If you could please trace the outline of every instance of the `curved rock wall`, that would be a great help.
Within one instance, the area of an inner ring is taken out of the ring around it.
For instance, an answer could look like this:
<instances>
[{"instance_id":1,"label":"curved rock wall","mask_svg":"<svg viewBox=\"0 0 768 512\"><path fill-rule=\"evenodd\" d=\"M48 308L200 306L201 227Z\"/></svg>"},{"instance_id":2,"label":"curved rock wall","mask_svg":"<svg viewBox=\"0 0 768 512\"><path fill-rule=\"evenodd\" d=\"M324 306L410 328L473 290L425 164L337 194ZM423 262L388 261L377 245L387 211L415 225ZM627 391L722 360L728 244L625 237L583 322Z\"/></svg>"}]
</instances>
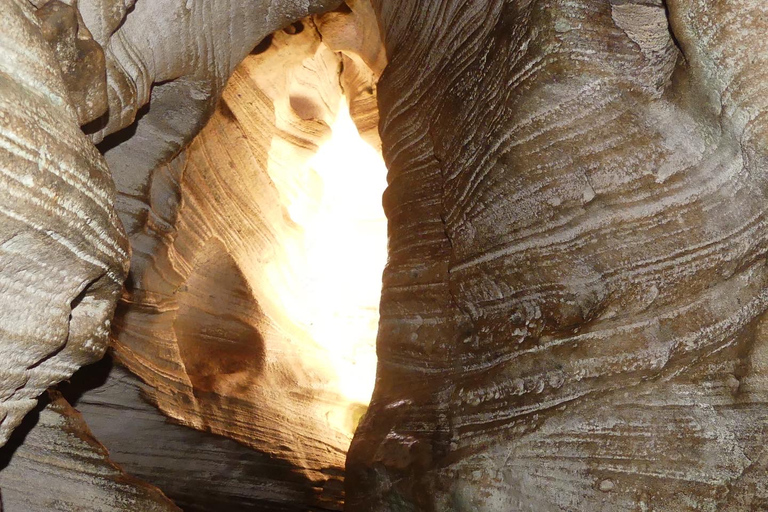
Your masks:
<instances>
[{"instance_id":1,"label":"curved rock wall","mask_svg":"<svg viewBox=\"0 0 768 512\"><path fill-rule=\"evenodd\" d=\"M19 206L8 200L2 250L2 315L9 320L9 340L1 345L8 359L2 435L6 436L34 404L37 394L103 354L114 306L127 271L128 243L111 205L119 210L134 252L123 301L117 319L115 352L128 367L156 388L149 394L162 410L184 424L228 436L304 470L314 486L311 504L339 508L344 457L357 419L365 407L344 397L327 348L319 346L292 318L276 289L292 271L283 260L301 230L286 211L293 196L316 197L316 179L304 165L326 138L343 91L368 141L378 147L375 81L385 62L370 6L362 3L315 20L334 41L332 50L322 43L314 19L288 24L297 17L339 4L337 0L324 2L188 2L183 5L125 0L18 1L4 5L4 88L7 190ZM236 63L268 32L285 24L287 28L258 47L237 74L207 129L187 150L177 156L210 116ZM117 202L105 162L77 126L101 144L118 189ZM24 501L22 484L9 502L15 506ZM22 475L44 469L26 465Z\"/></svg>"},{"instance_id":2,"label":"curved rock wall","mask_svg":"<svg viewBox=\"0 0 768 512\"><path fill-rule=\"evenodd\" d=\"M765 96L767 50L760 35L768 26L764 3L695 0L661 1L400 1L376 1L390 63L379 84L382 141L390 175L385 205L390 223L390 261L385 274L379 342L379 374L372 404L354 440L346 466L349 510L752 510L765 506L766 456L762 425L767 412L762 317L768 305L766 264Z\"/></svg>"},{"instance_id":3,"label":"curved rock wall","mask_svg":"<svg viewBox=\"0 0 768 512\"><path fill-rule=\"evenodd\" d=\"M314 505L340 508L344 459L357 420L365 406L346 397L334 361L344 356L318 344L296 317L290 301L304 284L293 265L303 248L304 229L289 210L294 203L316 204L321 198L323 183L307 162L327 138L344 92L357 116L368 128L367 139L376 141L370 125L375 118L375 75L358 56L355 63L323 44L314 19L308 18L274 34L237 68L223 94L222 102L202 132L179 157L155 170L142 230L134 231L132 269L114 325L114 353L120 362L154 388L152 398L163 412L186 425L223 435L301 467L315 484Z\"/></svg>"},{"instance_id":4,"label":"curved rock wall","mask_svg":"<svg viewBox=\"0 0 768 512\"><path fill-rule=\"evenodd\" d=\"M126 272L129 250L122 227L113 209L114 188L104 159L80 131L78 114L73 105L55 48L48 43L44 33L49 27L26 0L10 0L0 3L0 192L3 201L0 210L0 423L0 445L4 444L12 431L46 388L70 376L78 367L100 359L106 349L110 323Z\"/></svg>"}]
</instances>

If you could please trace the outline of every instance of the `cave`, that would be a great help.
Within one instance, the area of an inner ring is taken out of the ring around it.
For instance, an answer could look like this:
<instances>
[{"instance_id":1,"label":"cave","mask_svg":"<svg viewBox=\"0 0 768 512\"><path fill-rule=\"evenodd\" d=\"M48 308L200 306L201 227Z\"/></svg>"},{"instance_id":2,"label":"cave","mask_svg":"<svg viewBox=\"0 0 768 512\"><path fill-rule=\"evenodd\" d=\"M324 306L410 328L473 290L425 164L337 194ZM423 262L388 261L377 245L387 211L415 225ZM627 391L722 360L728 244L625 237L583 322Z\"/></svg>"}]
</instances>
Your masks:
<instances>
[{"instance_id":1,"label":"cave","mask_svg":"<svg viewBox=\"0 0 768 512\"><path fill-rule=\"evenodd\" d=\"M755 0L0 0L0 511L168 512L269 511L427 512L768 511L768 343L768 265L768 65L768 3Z\"/></svg>"}]
</instances>

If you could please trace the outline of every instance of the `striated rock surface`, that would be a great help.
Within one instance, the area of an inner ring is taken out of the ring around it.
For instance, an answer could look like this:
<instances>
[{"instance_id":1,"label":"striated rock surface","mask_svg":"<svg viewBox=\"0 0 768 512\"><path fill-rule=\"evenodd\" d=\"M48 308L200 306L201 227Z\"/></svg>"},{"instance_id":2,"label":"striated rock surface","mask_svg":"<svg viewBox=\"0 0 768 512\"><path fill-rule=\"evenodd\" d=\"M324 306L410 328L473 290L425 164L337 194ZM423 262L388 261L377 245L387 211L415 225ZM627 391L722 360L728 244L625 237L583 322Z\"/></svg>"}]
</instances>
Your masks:
<instances>
[{"instance_id":1,"label":"striated rock surface","mask_svg":"<svg viewBox=\"0 0 768 512\"><path fill-rule=\"evenodd\" d=\"M768 307L766 253L766 101L766 3L747 0L598 1L375 1L390 62L379 83L382 143L390 173L385 205L390 223L390 260L385 274L378 348L379 367L373 401L356 435L347 462L348 510L570 511L575 510L760 510L767 506L765 432L766 402L764 313Z\"/></svg>"},{"instance_id":2,"label":"striated rock surface","mask_svg":"<svg viewBox=\"0 0 768 512\"><path fill-rule=\"evenodd\" d=\"M27 418L28 428L21 427L13 436L13 440L0 451L2 466L0 473L0 487L2 491L2 509L6 512L92 511L97 512L179 512L180 510L157 489L128 475L110 459L106 449L95 439L81 417L64 398L54 392L48 406Z\"/></svg>"},{"instance_id":3,"label":"striated rock surface","mask_svg":"<svg viewBox=\"0 0 768 512\"><path fill-rule=\"evenodd\" d=\"M46 24L27 1L9 0L0 3L0 188L1 203L0 212L0 445L4 444L10 434L46 388L70 376L79 367L103 357L112 315L127 270L128 248L123 231L113 209L114 189L104 160L80 130L78 118L54 48L45 40Z\"/></svg>"},{"instance_id":4,"label":"striated rock surface","mask_svg":"<svg viewBox=\"0 0 768 512\"><path fill-rule=\"evenodd\" d=\"M314 483L303 475L301 469L226 438L203 432L173 423L153 405L145 401L147 386L120 366L112 367L110 359L106 358L95 366L82 369L62 392L80 411L94 435L109 449L110 458L131 474L155 485L186 512L233 511L259 511L300 512L338 509L342 488L324 489L325 501L319 504Z\"/></svg>"},{"instance_id":5,"label":"striated rock surface","mask_svg":"<svg viewBox=\"0 0 768 512\"><path fill-rule=\"evenodd\" d=\"M113 349L118 360L149 385L148 394L163 412L184 425L226 436L300 469L313 486L311 505L338 508L345 455L357 420L366 407L349 384L365 390L365 383L345 382L343 369L354 370L353 365L314 338L304 300L312 285L295 265L306 264L305 218L318 208L325 184L309 161L328 138L342 98L342 55L329 49L322 41L312 18L295 23L269 37L238 67L223 94L222 102L204 130L180 156L153 171L153 181L145 196L137 195L130 200L145 213L131 221L133 256L131 273L115 320ZM349 95L362 120L375 119L374 73L361 74L365 62L359 58ZM374 317L375 303L347 313L350 325ZM371 277L376 286L380 285L378 274ZM373 358L372 339L367 349ZM374 379L372 367L366 379Z\"/></svg>"}]
</instances>

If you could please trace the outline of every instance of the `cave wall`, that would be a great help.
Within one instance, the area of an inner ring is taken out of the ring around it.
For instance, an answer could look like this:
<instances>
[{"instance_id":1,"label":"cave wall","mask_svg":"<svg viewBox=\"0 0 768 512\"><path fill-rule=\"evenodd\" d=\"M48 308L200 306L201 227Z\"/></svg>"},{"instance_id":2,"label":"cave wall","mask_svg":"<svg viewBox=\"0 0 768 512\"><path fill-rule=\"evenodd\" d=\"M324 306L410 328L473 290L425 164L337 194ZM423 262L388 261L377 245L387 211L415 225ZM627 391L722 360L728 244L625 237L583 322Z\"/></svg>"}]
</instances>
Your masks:
<instances>
[{"instance_id":1,"label":"cave wall","mask_svg":"<svg viewBox=\"0 0 768 512\"><path fill-rule=\"evenodd\" d=\"M0 440L5 440L44 389L101 355L130 250L112 207L116 206L134 253L113 333L116 358L143 380L148 399L180 423L230 437L295 464L316 487L313 500L337 494L352 422L339 402L332 377L302 362L328 358L280 309L266 269L296 229L280 206L286 195L311 193L301 178L277 172L307 159L325 137L342 89L363 135L382 149L390 171L385 203L390 225L389 259L382 296L376 391L346 459L347 510L758 510L768 506L762 426L766 412L765 114L766 6L754 0L480 0L373 0L295 26L298 18L339 5L335 2L192 2L170 8L163 2L80 0L77 12L66 2L7 0L0 7L3 226L0 230L0 303L3 355ZM285 27L278 35L235 68L267 33ZM284 54L276 50L288 39L303 42ZM105 160L78 129L80 124L105 155Z\"/></svg>"},{"instance_id":2,"label":"cave wall","mask_svg":"<svg viewBox=\"0 0 768 512\"><path fill-rule=\"evenodd\" d=\"M379 374L372 404L357 432L347 462L347 508L351 510L755 510L765 506L766 456L762 426L766 413L764 312L766 308L765 58L766 5L762 2L676 1L399 1L375 1L390 62L379 83L380 128L390 185L384 199L390 225L390 260L385 273L378 344Z\"/></svg>"},{"instance_id":3,"label":"cave wall","mask_svg":"<svg viewBox=\"0 0 768 512\"><path fill-rule=\"evenodd\" d=\"M285 258L283 244L295 231L267 168L275 121L275 106L256 81L263 71L256 63L275 52L275 48L246 60L232 78L220 108L185 153L167 167L169 174L178 168L179 211L176 218L167 223L149 222L142 241L136 244L133 279L115 320L115 352L117 359L157 389L155 399L162 410L189 425L229 436L261 450L278 453L324 480L321 467L343 467L345 438L342 432L326 427L325 409L316 409L315 402L335 403L329 375L322 375L323 354L283 313L267 270ZM331 51L312 59L320 41L310 28L295 36L306 40L294 56L289 52L275 55L275 64L301 70L305 59L319 67L322 74L327 66L335 73L339 63ZM306 122L288 110L285 136L301 146L317 147L322 137L329 137L329 128L321 122ZM310 176L287 175L297 193L312 194ZM277 77L280 92L288 84L287 77ZM309 98L306 102L309 108L324 102ZM160 190L155 196L164 201L168 191ZM286 162L301 167L301 157ZM303 158L311 157L312 149L306 149ZM166 183L173 187L178 185L170 178ZM147 262L147 268L140 272L142 262ZM281 428L293 424L292 432ZM294 66L285 65L293 57Z\"/></svg>"},{"instance_id":4,"label":"cave wall","mask_svg":"<svg viewBox=\"0 0 768 512\"><path fill-rule=\"evenodd\" d=\"M115 190L105 160L79 129L78 111L71 103L60 60L44 36L49 18L38 17L29 2L20 0L10 0L0 3L0 189L2 196L0 219L0 447L47 387L69 377L78 367L100 359L106 348L111 319L127 270L129 247L114 208ZM75 51L76 23L62 31L61 52Z\"/></svg>"},{"instance_id":5,"label":"cave wall","mask_svg":"<svg viewBox=\"0 0 768 512\"><path fill-rule=\"evenodd\" d=\"M19 287L19 264L34 275L35 265L15 262L28 249L46 270L59 271L61 278L32 284L48 286L59 295L35 297L63 307L39 311L52 321L62 320L64 329L50 328L51 343L42 347L35 332L24 346L3 340L13 366L21 353L21 376L11 375L7 386L15 391L4 426L10 433L43 390L70 376L75 369L102 356L116 298L127 269L128 243L111 205L115 204L133 249L130 271L113 332L116 358L146 381L144 397L181 424L230 437L285 465L285 483L300 482L285 500L301 499L299 505L340 508L344 455L363 405L341 398L327 348L319 347L283 310L270 279L290 271L282 261L288 241L302 230L286 214L286 196L317 194L310 171L300 169L326 138L343 90L349 98L352 112L368 141L378 146L374 72L366 62L383 67L380 42L358 49L363 38L378 34L376 27L346 20L360 18L360 9L335 11L326 19L294 19L339 3L286 3L282 6L189 3L187 10L177 12L152 3L81 2L76 9L67 2L11 3L12 14L31 26L43 65L33 70L41 79L7 100L8 111L45 78L58 88L50 114L62 121L52 135L60 137L64 170L77 157L75 171L89 173L62 202L85 202L80 219L92 226L74 225L54 204L40 204L47 225L8 226L7 280L17 282L4 299L3 310L13 321L31 301L13 302ZM68 477L46 481L50 489L24 495L39 473L63 464L53 456L28 464L25 448L38 448L27 443L4 451L11 462L3 471L11 495L5 500L8 510L21 510L28 499L48 503ZM57 230L85 233L68 248L85 261L77 264L47 248ZM31 190L41 182L22 174L25 155L10 154L8 192L16 180ZM38 133L18 133L23 123L13 118L7 135L45 143ZM79 130L79 123L100 148L118 187L116 201L105 162ZM257 47L224 89L229 72L262 37L268 44ZM84 48L101 48L93 66L81 70ZM21 71L10 52L5 77L13 85ZM21 329L51 327L25 311ZM95 479L82 488L106 498L112 492ZM27 437L53 440L41 419ZM174 156L212 115L207 129L186 150ZM27 241L34 230L46 230L42 249ZM58 507L79 507L76 496L60 496ZM172 104L157 99L148 92L154 82ZM316 24L327 23L328 44L323 43ZM88 456L84 447L71 445L69 456ZM81 192L86 182L103 204ZM8 16L9 34L15 37L17 19ZM190 37L182 53L175 37ZM206 87L189 90L187 86L199 78ZM34 39L12 41L20 51ZM89 230L103 230L103 240L93 239ZM264 464L258 470L267 472L281 464ZM33 128L38 121L31 112L27 124ZM50 352L58 352L51 363L43 362ZM234 19L238 22L228 31L222 28ZM265 10L267 18L251 24ZM118 501L123 490L111 490ZM287 25L273 37L268 32ZM111 223L112 233L98 223ZM153 30L167 22L167 31ZM39 169L55 176L57 169ZM54 414L45 408L40 418Z\"/></svg>"},{"instance_id":6,"label":"cave wall","mask_svg":"<svg viewBox=\"0 0 768 512\"><path fill-rule=\"evenodd\" d=\"M94 437L109 450L110 459L132 476L153 484L180 508L187 512L229 511L318 512L340 509L343 502L342 485L326 484L319 494L316 481L309 479L304 469L277 457L264 453L225 437L200 431L172 421L146 398L153 389L107 356L95 366L81 370L62 390L64 397L71 402L82 415ZM3 474L0 470L0 488Z\"/></svg>"},{"instance_id":7,"label":"cave wall","mask_svg":"<svg viewBox=\"0 0 768 512\"><path fill-rule=\"evenodd\" d=\"M103 356L115 302L126 274L129 250L125 232L115 214L115 205L131 239L143 228L154 170L191 141L211 114L233 69L263 37L299 18L337 6L338 0L263 2L136 2L132 0L85 0L79 2L52 0L7 0L2 5L3 154L2 158L4 205L1 302L4 328L1 346L4 356L0 441L1 445L44 389L71 375L76 369ZM92 145L113 134L100 148L106 159ZM154 109L146 106L154 94Z\"/></svg>"}]
</instances>

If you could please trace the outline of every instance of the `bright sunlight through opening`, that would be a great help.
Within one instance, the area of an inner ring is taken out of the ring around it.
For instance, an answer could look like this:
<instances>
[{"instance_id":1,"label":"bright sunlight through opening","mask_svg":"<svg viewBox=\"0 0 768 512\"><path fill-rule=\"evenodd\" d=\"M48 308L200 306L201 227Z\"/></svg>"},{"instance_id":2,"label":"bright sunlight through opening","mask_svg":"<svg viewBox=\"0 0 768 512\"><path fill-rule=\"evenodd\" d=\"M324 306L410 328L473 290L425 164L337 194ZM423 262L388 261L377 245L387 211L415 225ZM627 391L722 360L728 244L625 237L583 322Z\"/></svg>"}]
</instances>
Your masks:
<instances>
[{"instance_id":1,"label":"bright sunlight through opening","mask_svg":"<svg viewBox=\"0 0 768 512\"><path fill-rule=\"evenodd\" d=\"M332 127L332 137L308 163L322 181L322 192L314 202L300 196L287 207L291 219L304 229L303 251L289 254L297 278L292 316L315 340L332 354L341 394L350 402L368 405L374 387L376 368L375 342L377 331L382 272L387 258L387 227L381 200L386 184L386 168L379 152L362 140L348 110L346 99L342 98L338 115Z\"/></svg>"}]
</instances>

